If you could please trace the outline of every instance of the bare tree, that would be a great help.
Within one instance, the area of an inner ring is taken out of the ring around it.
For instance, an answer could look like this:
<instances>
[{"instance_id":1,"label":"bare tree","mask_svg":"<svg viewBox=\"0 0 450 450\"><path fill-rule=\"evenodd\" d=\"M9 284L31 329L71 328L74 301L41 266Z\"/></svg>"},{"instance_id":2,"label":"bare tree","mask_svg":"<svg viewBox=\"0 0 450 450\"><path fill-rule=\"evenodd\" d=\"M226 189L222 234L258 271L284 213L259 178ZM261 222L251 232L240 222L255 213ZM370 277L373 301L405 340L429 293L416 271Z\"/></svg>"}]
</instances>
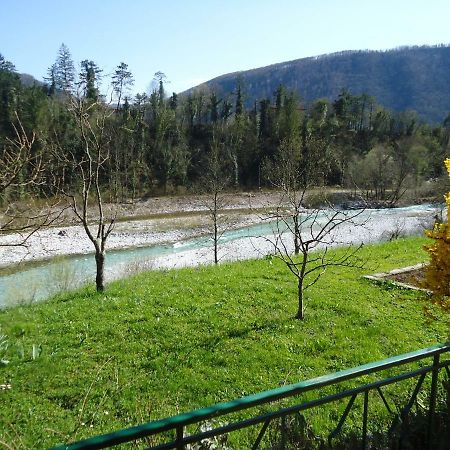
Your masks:
<instances>
[{"instance_id":1,"label":"bare tree","mask_svg":"<svg viewBox=\"0 0 450 450\"><path fill-rule=\"evenodd\" d=\"M219 262L218 252L220 239L222 238L223 234L228 228L229 217L225 213L228 203L224 194L226 189L230 184L230 177L227 175L226 164L224 160L225 154L223 150L223 145L220 141L216 133L214 133L211 144L211 148L205 173L201 179L199 189L201 193L205 194L205 205L207 209L212 229L212 236L215 265Z\"/></svg>"},{"instance_id":2,"label":"bare tree","mask_svg":"<svg viewBox=\"0 0 450 450\"><path fill-rule=\"evenodd\" d=\"M46 141L54 158L64 170L71 169L72 182L68 186L61 183L64 178L61 172L56 174L53 183L57 192L64 195L69 201L71 208L85 231L95 250L96 272L96 285L97 291L104 291L104 270L106 251L106 241L113 229L116 216L106 217L102 193L102 175L106 164L110 157L111 134L108 129L107 122L113 111L100 101L93 102L79 96L68 99L68 108L74 120L77 142L74 148L63 148L61 141L56 133L48 137Z\"/></svg>"},{"instance_id":3,"label":"bare tree","mask_svg":"<svg viewBox=\"0 0 450 450\"><path fill-rule=\"evenodd\" d=\"M7 196L20 196L20 191L41 185L45 183L45 165L42 153L35 151L36 133L27 133L17 113L15 113L16 123L12 124L15 134L14 140L7 138L5 145L0 154L0 204L6 205L0 217L0 236L14 233L17 238L7 243L0 243L0 246L20 246L25 247L31 236L44 227L48 226L56 221L62 212L56 208L57 200L43 208L34 211L18 207L12 202L7 202Z\"/></svg>"},{"instance_id":4,"label":"bare tree","mask_svg":"<svg viewBox=\"0 0 450 450\"><path fill-rule=\"evenodd\" d=\"M129 89L134 83L134 79L132 73L128 69L128 65L123 62L121 62L117 67L112 77L112 83L113 91L116 95L117 99L117 103L116 110L120 110L121 101L123 96Z\"/></svg>"},{"instance_id":5,"label":"bare tree","mask_svg":"<svg viewBox=\"0 0 450 450\"><path fill-rule=\"evenodd\" d=\"M286 141L281 144L277 160L270 170L270 178L274 186L280 190L281 194L279 205L269 218L274 222L273 235L265 238L273 246L273 254L282 261L297 280L297 295L298 307L295 318L302 320L304 316L304 309L305 291L317 282L328 267L335 266L343 266L360 267L363 263L356 255L362 244L355 247L347 247L344 251L330 255L328 251L329 247L339 244L344 244L344 240L339 232L347 225L346 233L350 233L350 227L364 225L357 217L364 211L340 211L329 205L325 208L317 207L305 209L307 195L310 191L312 181L317 181L318 165L311 162L304 163L299 152L299 147L295 141Z\"/></svg>"},{"instance_id":6,"label":"bare tree","mask_svg":"<svg viewBox=\"0 0 450 450\"><path fill-rule=\"evenodd\" d=\"M26 133L20 120L16 112L15 115L18 124L12 124L15 132L15 139L8 139L0 157L0 166L2 169L0 173L0 195L3 196L8 188L13 187L17 188L39 183L40 176L42 173L42 158L40 154L33 154L32 150L36 137L34 131L30 136ZM25 168L27 170L27 174L25 178L21 177L24 173Z\"/></svg>"}]
</instances>

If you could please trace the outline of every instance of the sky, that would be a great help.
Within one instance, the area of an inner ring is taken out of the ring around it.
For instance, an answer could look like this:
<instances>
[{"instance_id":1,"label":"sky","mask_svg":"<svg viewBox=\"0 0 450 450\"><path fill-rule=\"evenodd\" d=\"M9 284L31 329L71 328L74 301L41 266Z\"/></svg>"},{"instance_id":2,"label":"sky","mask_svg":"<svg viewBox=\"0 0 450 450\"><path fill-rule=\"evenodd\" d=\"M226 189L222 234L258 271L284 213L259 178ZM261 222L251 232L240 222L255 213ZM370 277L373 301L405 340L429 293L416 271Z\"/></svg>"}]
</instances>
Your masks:
<instances>
[{"instance_id":1,"label":"sky","mask_svg":"<svg viewBox=\"0 0 450 450\"><path fill-rule=\"evenodd\" d=\"M62 42L69 48L77 68L83 59L93 60L103 69L105 76L104 86L118 64L125 61L136 80L132 90L133 94L151 91L154 74L160 70L167 76L166 92L180 92L222 74L259 67L300 58L341 51L366 49L381 50L407 45L421 45L450 44L450 0L442 0L196 0L0 0L0 53L15 65L18 72L29 73L41 81L55 60Z\"/></svg>"}]
</instances>

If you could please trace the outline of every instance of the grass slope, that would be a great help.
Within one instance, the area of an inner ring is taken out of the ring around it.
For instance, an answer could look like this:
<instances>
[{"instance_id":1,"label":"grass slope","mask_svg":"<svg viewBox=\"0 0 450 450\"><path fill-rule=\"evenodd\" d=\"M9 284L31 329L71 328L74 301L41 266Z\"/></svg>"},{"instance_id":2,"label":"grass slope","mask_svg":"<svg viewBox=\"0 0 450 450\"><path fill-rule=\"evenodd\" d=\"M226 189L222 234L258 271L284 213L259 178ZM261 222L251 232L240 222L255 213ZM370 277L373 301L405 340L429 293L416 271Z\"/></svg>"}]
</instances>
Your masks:
<instances>
[{"instance_id":1,"label":"grass slope","mask_svg":"<svg viewBox=\"0 0 450 450\"><path fill-rule=\"evenodd\" d=\"M364 248L361 255L369 261L367 269L341 268L329 270L311 290L306 301L306 318L302 323L293 319L296 309L296 284L289 272L277 261L259 260L188 269L146 273L111 284L105 294L98 294L91 288L63 295L44 303L0 311L1 332L9 337L9 346L5 358L11 362L0 369L0 384L9 383L12 389L0 390L0 443L15 448L43 448L62 442L107 432L278 386L280 382L294 382L445 341L448 334L444 317L429 321L423 311L423 294L373 284L361 278L363 274L414 264L424 260L423 239L413 238ZM33 344L36 354L41 350L39 357L32 358Z\"/></svg>"}]
</instances>

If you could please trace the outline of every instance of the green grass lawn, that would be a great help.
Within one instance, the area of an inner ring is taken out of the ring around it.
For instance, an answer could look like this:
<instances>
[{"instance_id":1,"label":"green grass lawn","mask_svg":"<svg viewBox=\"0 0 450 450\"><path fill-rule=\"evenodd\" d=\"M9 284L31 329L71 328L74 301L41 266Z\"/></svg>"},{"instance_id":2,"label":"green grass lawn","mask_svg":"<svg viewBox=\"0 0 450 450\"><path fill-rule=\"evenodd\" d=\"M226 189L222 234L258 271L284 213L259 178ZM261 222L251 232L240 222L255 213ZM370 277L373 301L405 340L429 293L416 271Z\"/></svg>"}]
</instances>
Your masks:
<instances>
[{"instance_id":1,"label":"green grass lawn","mask_svg":"<svg viewBox=\"0 0 450 450\"><path fill-rule=\"evenodd\" d=\"M267 259L204 267L146 273L110 284L105 294L98 294L90 287L78 292L65 294L41 304L0 311L1 334L8 336L7 365L0 368L0 384L10 384L12 389L0 390L0 444L8 448L42 448L110 431L279 386L280 382L288 383L306 379L446 341L448 330L447 320L439 310L431 309L435 321L424 314L425 294L371 283L360 276L425 261L427 257L422 249L425 239L412 238L363 248L361 256L367 260L366 269L346 268L329 269L307 295L304 322L293 319L296 309L296 281L280 262Z\"/></svg>"}]
</instances>

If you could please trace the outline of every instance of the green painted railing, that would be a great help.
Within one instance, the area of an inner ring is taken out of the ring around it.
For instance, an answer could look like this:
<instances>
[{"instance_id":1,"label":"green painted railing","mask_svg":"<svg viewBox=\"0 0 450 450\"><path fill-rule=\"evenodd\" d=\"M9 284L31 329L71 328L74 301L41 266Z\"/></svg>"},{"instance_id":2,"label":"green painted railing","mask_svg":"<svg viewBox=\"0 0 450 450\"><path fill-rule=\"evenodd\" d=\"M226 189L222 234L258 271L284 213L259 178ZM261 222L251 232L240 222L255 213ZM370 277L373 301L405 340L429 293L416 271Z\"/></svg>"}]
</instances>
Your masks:
<instances>
[{"instance_id":1,"label":"green painted railing","mask_svg":"<svg viewBox=\"0 0 450 450\"><path fill-rule=\"evenodd\" d=\"M387 409L392 412L381 389L382 387L408 379L417 378L417 382L408 402L397 416L392 430L405 419L415 402L427 374L431 373L431 383L429 396L427 434L427 448L432 450L434 433L436 400L439 372L444 368L450 379L450 360L441 360L441 355L450 351L450 342L423 349L304 381L236 399L232 401L220 403L207 407L111 433L97 436L74 443L58 446L53 450L102 449L156 435L172 430L175 434L170 442L149 447L153 449L185 449L187 445L259 424L263 424L251 448L258 449L269 425L274 419L281 418L344 398L351 398L336 428L328 437L329 444L339 434L358 394L364 395L361 441L363 450L368 447L368 424L369 392L374 391L379 395ZM274 411L259 414L251 418L230 423L190 435L185 435L185 430L188 425L203 423L212 419L298 395L332 385L359 378L365 375L376 374L387 369L401 367L416 361L431 359L431 364L416 369L403 372L391 377L387 377L330 395L323 396Z\"/></svg>"}]
</instances>

